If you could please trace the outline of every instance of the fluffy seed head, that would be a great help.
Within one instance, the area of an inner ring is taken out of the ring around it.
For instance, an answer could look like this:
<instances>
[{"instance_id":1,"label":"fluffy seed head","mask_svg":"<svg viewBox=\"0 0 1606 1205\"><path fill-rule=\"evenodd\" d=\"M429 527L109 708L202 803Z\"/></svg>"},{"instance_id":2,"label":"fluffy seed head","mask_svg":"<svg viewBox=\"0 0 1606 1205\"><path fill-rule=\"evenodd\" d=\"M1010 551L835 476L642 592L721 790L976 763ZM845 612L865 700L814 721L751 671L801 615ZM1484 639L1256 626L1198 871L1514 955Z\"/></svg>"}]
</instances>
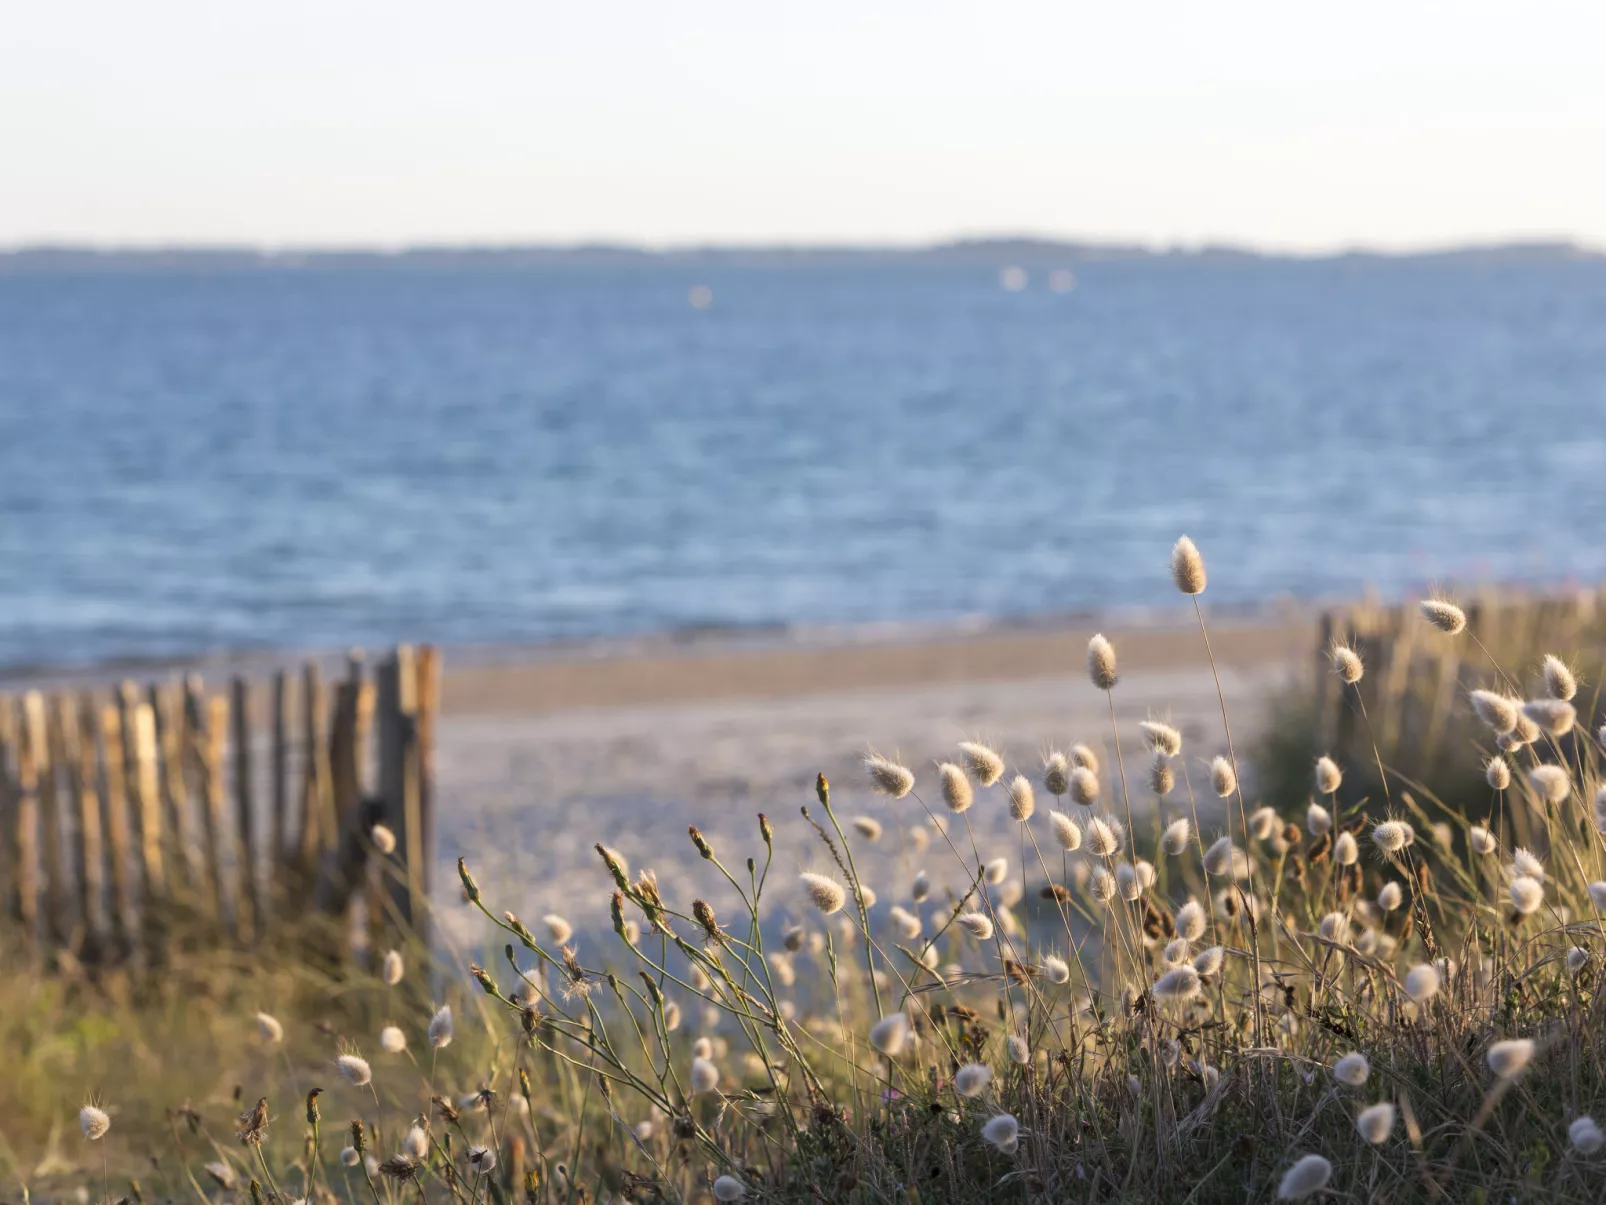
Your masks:
<instances>
[{"instance_id":1,"label":"fluffy seed head","mask_svg":"<svg viewBox=\"0 0 1606 1205\"><path fill-rule=\"evenodd\" d=\"M976 742L961 742L958 747L965 765L980 785L985 787L994 785L1003 775L1005 768L1003 760L996 752L987 746Z\"/></svg>"},{"instance_id":2,"label":"fluffy seed head","mask_svg":"<svg viewBox=\"0 0 1606 1205\"><path fill-rule=\"evenodd\" d=\"M1525 848L1519 847L1513 851L1511 872L1513 876L1523 875L1533 878L1542 882L1545 877L1545 870L1542 862L1530 851Z\"/></svg>"},{"instance_id":3,"label":"fluffy seed head","mask_svg":"<svg viewBox=\"0 0 1606 1205\"><path fill-rule=\"evenodd\" d=\"M1352 865L1358 860L1359 854L1358 844L1353 834L1347 831L1340 833L1334 842L1333 849L1334 861L1341 866L1347 866Z\"/></svg>"},{"instance_id":4,"label":"fluffy seed head","mask_svg":"<svg viewBox=\"0 0 1606 1205\"><path fill-rule=\"evenodd\" d=\"M986 941L992 939L994 928L991 918L979 911L971 911L960 914L954 921L968 933L980 941Z\"/></svg>"},{"instance_id":5,"label":"fluffy seed head","mask_svg":"<svg viewBox=\"0 0 1606 1205\"><path fill-rule=\"evenodd\" d=\"M402 1147L405 1152L417 1159L421 1160L426 1158L429 1152L429 1138L421 1126L414 1124L408 1130L404 1136L402 1143Z\"/></svg>"},{"instance_id":6,"label":"fluffy seed head","mask_svg":"<svg viewBox=\"0 0 1606 1205\"><path fill-rule=\"evenodd\" d=\"M1195 596L1205 591L1207 579L1204 561L1193 541L1184 534L1174 545L1171 555L1171 576L1177 589L1186 595Z\"/></svg>"},{"instance_id":7,"label":"fluffy seed head","mask_svg":"<svg viewBox=\"0 0 1606 1205\"><path fill-rule=\"evenodd\" d=\"M1606 912L1606 881L1597 881L1589 883L1587 889L1592 903L1597 911Z\"/></svg>"},{"instance_id":8,"label":"fluffy seed head","mask_svg":"<svg viewBox=\"0 0 1606 1205\"><path fill-rule=\"evenodd\" d=\"M1403 821L1391 820L1379 823L1372 829L1372 839L1375 846L1382 852L1390 855L1398 853L1414 841L1414 831L1410 825Z\"/></svg>"},{"instance_id":9,"label":"fluffy seed head","mask_svg":"<svg viewBox=\"0 0 1606 1205\"><path fill-rule=\"evenodd\" d=\"M1354 684L1360 680L1364 672L1364 666L1358 653L1346 644L1335 644L1331 651L1330 656L1336 674L1345 684Z\"/></svg>"},{"instance_id":10,"label":"fluffy seed head","mask_svg":"<svg viewBox=\"0 0 1606 1205\"><path fill-rule=\"evenodd\" d=\"M1442 599L1427 599L1420 603L1421 612L1431 625L1447 634L1456 635L1466 628L1467 619L1462 609L1454 604Z\"/></svg>"},{"instance_id":11,"label":"fluffy seed head","mask_svg":"<svg viewBox=\"0 0 1606 1205\"><path fill-rule=\"evenodd\" d=\"M1584 1115L1575 1119L1568 1127L1569 1144L1585 1156L1596 1154L1606 1143L1606 1135L1592 1117Z\"/></svg>"},{"instance_id":12,"label":"fluffy seed head","mask_svg":"<svg viewBox=\"0 0 1606 1205\"><path fill-rule=\"evenodd\" d=\"M1334 794L1339 788L1342 781L1342 773L1331 757L1324 755L1317 759L1315 767L1315 783L1318 794Z\"/></svg>"},{"instance_id":13,"label":"fluffy seed head","mask_svg":"<svg viewBox=\"0 0 1606 1205\"><path fill-rule=\"evenodd\" d=\"M1424 1003L1436 996L1440 986L1440 974L1432 964L1419 964L1408 971L1404 981L1404 990L1407 996L1418 1004Z\"/></svg>"},{"instance_id":14,"label":"fluffy seed head","mask_svg":"<svg viewBox=\"0 0 1606 1205\"><path fill-rule=\"evenodd\" d=\"M1212 946L1202 951L1194 958L1193 965L1201 976L1212 976L1219 973L1223 964L1225 952L1222 946Z\"/></svg>"},{"instance_id":15,"label":"fluffy seed head","mask_svg":"<svg viewBox=\"0 0 1606 1205\"><path fill-rule=\"evenodd\" d=\"M467 1152L467 1156L472 1172L482 1175L494 1170L497 1161L495 1153L491 1148L481 1145L469 1145Z\"/></svg>"},{"instance_id":16,"label":"fluffy seed head","mask_svg":"<svg viewBox=\"0 0 1606 1205\"><path fill-rule=\"evenodd\" d=\"M1140 722L1139 727L1144 734L1151 751L1167 757L1175 757L1181 754L1182 736L1179 730L1169 724L1160 721L1148 720Z\"/></svg>"},{"instance_id":17,"label":"fluffy seed head","mask_svg":"<svg viewBox=\"0 0 1606 1205\"><path fill-rule=\"evenodd\" d=\"M1003 882L1008 874L1008 858L1000 857L990 860L985 864L983 872L984 881L990 885L997 885Z\"/></svg>"},{"instance_id":18,"label":"fluffy seed head","mask_svg":"<svg viewBox=\"0 0 1606 1205\"><path fill-rule=\"evenodd\" d=\"M1097 803L1100 796L1100 785L1095 771L1078 765L1072 770L1069 781L1070 795L1074 802L1085 807L1090 807Z\"/></svg>"},{"instance_id":19,"label":"fluffy seed head","mask_svg":"<svg viewBox=\"0 0 1606 1205\"><path fill-rule=\"evenodd\" d=\"M1489 690L1477 689L1470 692L1470 701L1479 719L1497 734L1510 733L1516 728L1520 714L1516 700Z\"/></svg>"},{"instance_id":20,"label":"fluffy seed head","mask_svg":"<svg viewBox=\"0 0 1606 1205\"><path fill-rule=\"evenodd\" d=\"M573 936L573 927L567 919L556 913L543 915L542 922L547 930L553 944L560 946L567 944Z\"/></svg>"},{"instance_id":21,"label":"fluffy seed head","mask_svg":"<svg viewBox=\"0 0 1606 1205\"><path fill-rule=\"evenodd\" d=\"M693 1059L690 1072L690 1083L694 1093L700 1094L715 1091L720 1078L718 1068L709 1057L698 1056Z\"/></svg>"},{"instance_id":22,"label":"fluffy seed head","mask_svg":"<svg viewBox=\"0 0 1606 1205\"><path fill-rule=\"evenodd\" d=\"M1086 832L1088 848L1095 856L1106 857L1116 854L1121 848L1120 836L1113 822L1100 817L1093 817L1088 823Z\"/></svg>"},{"instance_id":23,"label":"fluffy seed head","mask_svg":"<svg viewBox=\"0 0 1606 1205\"><path fill-rule=\"evenodd\" d=\"M427 1037L432 1047L438 1049L450 1044L454 1035L454 1019L450 1005L444 1005L432 1016L427 1029Z\"/></svg>"},{"instance_id":24,"label":"fluffy seed head","mask_svg":"<svg viewBox=\"0 0 1606 1205\"><path fill-rule=\"evenodd\" d=\"M1073 745L1070 751L1069 758L1072 768L1080 767L1084 768L1096 775L1100 772L1100 761L1098 756L1092 748L1085 744L1078 743Z\"/></svg>"},{"instance_id":25,"label":"fluffy seed head","mask_svg":"<svg viewBox=\"0 0 1606 1205\"><path fill-rule=\"evenodd\" d=\"M1307 807L1306 820L1307 830L1313 835L1321 835L1329 831L1332 826L1332 817L1328 810L1315 802L1311 802Z\"/></svg>"},{"instance_id":26,"label":"fluffy seed head","mask_svg":"<svg viewBox=\"0 0 1606 1205\"><path fill-rule=\"evenodd\" d=\"M1049 753L1044 760L1044 787L1052 795L1057 797L1066 794L1069 788L1069 780L1070 766L1065 754L1057 750Z\"/></svg>"},{"instance_id":27,"label":"fluffy seed head","mask_svg":"<svg viewBox=\"0 0 1606 1205\"><path fill-rule=\"evenodd\" d=\"M1357 1131L1367 1143L1374 1145L1379 1145L1387 1140L1393 1129L1395 1121L1395 1107L1390 1102L1379 1102L1362 1111L1357 1117Z\"/></svg>"},{"instance_id":28,"label":"fluffy seed head","mask_svg":"<svg viewBox=\"0 0 1606 1205\"><path fill-rule=\"evenodd\" d=\"M1026 777L1017 774L1010 782L1008 790L1008 801L1009 811L1012 819L1023 822L1031 818L1035 811L1035 794L1031 783Z\"/></svg>"},{"instance_id":29,"label":"fluffy seed head","mask_svg":"<svg viewBox=\"0 0 1606 1205\"><path fill-rule=\"evenodd\" d=\"M1174 926L1178 936L1188 941L1197 941L1204 933L1206 925L1206 918L1203 906L1198 901L1190 899L1176 910L1174 918Z\"/></svg>"},{"instance_id":30,"label":"fluffy seed head","mask_svg":"<svg viewBox=\"0 0 1606 1205\"><path fill-rule=\"evenodd\" d=\"M911 898L916 904L921 902L930 894L931 882L929 874L922 869L914 877L911 883ZM812 900L814 895L811 889L810 894Z\"/></svg>"},{"instance_id":31,"label":"fluffy seed head","mask_svg":"<svg viewBox=\"0 0 1606 1205\"><path fill-rule=\"evenodd\" d=\"M281 1023L273 1016L264 1012L257 1012L254 1018L260 1036L270 1044L276 1044L283 1041L284 1031Z\"/></svg>"},{"instance_id":32,"label":"fluffy seed head","mask_svg":"<svg viewBox=\"0 0 1606 1205\"><path fill-rule=\"evenodd\" d=\"M405 1033L398 1027L393 1025L384 1027L381 1031L379 1038L381 1049L390 1054L397 1054L405 1051L407 1043Z\"/></svg>"},{"instance_id":33,"label":"fluffy seed head","mask_svg":"<svg viewBox=\"0 0 1606 1205\"><path fill-rule=\"evenodd\" d=\"M1026 1039L1018 1034L1011 1034L1006 1041L1006 1052L1011 1062L1021 1066L1027 1065L1030 1061L1030 1049Z\"/></svg>"},{"instance_id":34,"label":"fluffy seed head","mask_svg":"<svg viewBox=\"0 0 1606 1205\"><path fill-rule=\"evenodd\" d=\"M1237 776L1232 764L1226 757L1216 756L1210 765L1212 788L1218 796L1224 798L1232 794L1237 786Z\"/></svg>"},{"instance_id":35,"label":"fluffy seed head","mask_svg":"<svg viewBox=\"0 0 1606 1205\"><path fill-rule=\"evenodd\" d=\"M1151 991L1156 999L1169 1002L1186 1000L1198 994L1200 987L1200 975L1192 965L1185 964L1166 971L1153 983Z\"/></svg>"},{"instance_id":36,"label":"fluffy seed head","mask_svg":"<svg viewBox=\"0 0 1606 1205\"><path fill-rule=\"evenodd\" d=\"M1576 710L1571 702L1550 698L1526 701L1523 705L1523 715L1548 736L1558 738L1564 736L1573 729L1577 717Z\"/></svg>"},{"instance_id":37,"label":"fluffy seed head","mask_svg":"<svg viewBox=\"0 0 1606 1205\"><path fill-rule=\"evenodd\" d=\"M1268 806L1262 806L1250 815L1248 819L1248 826L1251 837L1258 841L1264 841L1271 837L1279 822L1279 818L1275 810Z\"/></svg>"},{"instance_id":38,"label":"fluffy seed head","mask_svg":"<svg viewBox=\"0 0 1606 1205\"><path fill-rule=\"evenodd\" d=\"M900 934L905 940L912 941L920 936L923 926L919 916L900 906L895 905L888 911L888 918L897 928Z\"/></svg>"},{"instance_id":39,"label":"fluffy seed head","mask_svg":"<svg viewBox=\"0 0 1606 1205\"><path fill-rule=\"evenodd\" d=\"M1090 879L1090 891L1094 898L1101 903L1107 903L1114 899L1117 893L1118 886L1115 878L1104 865L1094 866Z\"/></svg>"},{"instance_id":40,"label":"fluffy seed head","mask_svg":"<svg viewBox=\"0 0 1606 1205\"><path fill-rule=\"evenodd\" d=\"M1247 857L1233 845L1229 836L1222 836L1205 851L1203 862L1204 868L1208 874L1215 876L1223 876L1231 874L1235 877L1244 877L1248 871Z\"/></svg>"},{"instance_id":41,"label":"fluffy seed head","mask_svg":"<svg viewBox=\"0 0 1606 1205\"><path fill-rule=\"evenodd\" d=\"M339 1153L339 1159L343 1166L356 1167L362 1160L361 1154L352 1146L345 1146Z\"/></svg>"},{"instance_id":42,"label":"fluffy seed head","mask_svg":"<svg viewBox=\"0 0 1606 1205\"><path fill-rule=\"evenodd\" d=\"M1002 1113L990 1118L983 1126L981 1131L983 1139L1005 1154L1011 1154L1017 1149L1019 1129L1018 1121L1013 1115Z\"/></svg>"},{"instance_id":43,"label":"fluffy seed head","mask_svg":"<svg viewBox=\"0 0 1606 1205\"><path fill-rule=\"evenodd\" d=\"M1525 916L1534 913L1543 905L1543 884L1538 880L1525 875L1513 878L1508 888L1511 901L1518 914Z\"/></svg>"},{"instance_id":44,"label":"fluffy seed head","mask_svg":"<svg viewBox=\"0 0 1606 1205\"><path fill-rule=\"evenodd\" d=\"M1573 946L1568 949L1565 960L1568 973L1575 976L1579 974L1590 962L1590 956L1587 950L1577 946Z\"/></svg>"},{"instance_id":45,"label":"fluffy seed head","mask_svg":"<svg viewBox=\"0 0 1606 1205\"><path fill-rule=\"evenodd\" d=\"M1498 791L1506 789L1510 785L1511 775L1509 763L1502 756L1496 755L1491 757L1485 766L1485 775L1486 781L1491 788Z\"/></svg>"},{"instance_id":46,"label":"fluffy seed head","mask_svg":"<svg viewBox=\"0 0 1606 1205\"><path fill-rule=\"evenodd\" d=\"M398 951L393 949L386 952L381 965L381 976L385 984L389 986L396 986L404 976L404 964L402 956Z\"/></svg>"},{"instance_id":47,"label":"fluffy seed head","mask_svg":"<svg viewBox=\"0 0 1606 1205\"><path fill-rule=\"evenodd\" d=\"M1191 835L1191 826L1189 820L1184 817L1172 821L1163 832L1160 843L1162 851L1167 855L1176 856L1182 853L1188 846Z\"/></svg>"},{"instance_id":48,"label":"fluffy seed head","mask_svg":"<svg viewBox=\"0 0 1606 1205\"><path fill-rule=\"evenodd\" d=\"M1391 912L1399 908L1403 900L1403 892L1399 882L1390 880L1381 887L1376 898L1377 906L1385 912Z\"/></svg>"},{"instance_id":49,"label":"fluffy seed head","mask_svg":"<svg viewBox=\"0 0 1606 1205\"><path fill-rule=\"evenodd\" d=\"M1070 971L1067 961L1055 955L1046 955L1041 960L1041 969L1044 976L1053 984L1062 985L1068 982L1070 977Z\"/></svg>"},{"instance_id":50,"label":"fluffy seed head","mask_svg":"<svg viewBox=\"0 0 1606 1205\"><path fill-rule=\"evenodd\" d=\"M959 1095L972 1098L980 1095L986 1088L992 1077L992 1072L986 1065L978 1063L969 1063L960 1067L955 1074L954 1085L955 1090Z\"/></svg>"},{"instance_id":51,"label":"fluffy seed head","mask_svg":"<svg viewBox=\"0 0 1606 1205\"><path fill-rule=\"evenodd\" d=\"M1112 690L1118 681L1115 650L1108 640L1101 634L1095 634L1089 642L1087 650L1087 667L1090 679L1097 689L1108 691Z\"/></svg>"},{"instance_id":52,"label":"fluffy seed head","mask_svg":"<svg viewBox=\"0 0 1606 1205\"><path fill-rule=\"evenodd\" d=\"M905 1047L910 1033L910 1023L906 1013L899 1011L884 1016L870 1029L869 1040L874 1049L886 1057L893 1058L897 1057Z\"/></svg>"},{"instance_id":53,"label":"fluffy seed head","mask_svg":"<svg viewBox=\"0 0 1606 1205\"><path fill-rule=\"evenodd\" d=\"M915 776L911 770L872 752L866 756L864 764L874 790L896 799L908 795L915 782Z\"/></svg>"},{"instance_id":54,"label":"fluffy seed head","mask_svg":"<svg viewBox=\"0 0 1606 1205\"><path fill-rule=\"evenodd\" d=\"M1535 1048L1534 1042L1529 1039L1509 1039L1492 1044L1486 1055L1486 1061L1492 1072L1500 1079L1510 1079L1521 1073L1531 1063Z\"/></svg>"},{"instance_id":55,"label":"fluffy seed head","mask_svg":"<svg viewBox=\"0 0 1606 1205\"><path fill-rule=\"evenodd\" d=\"M353 1086L364 1086L371 1082L372 1076L371 1068L368 1062L357 1055L350 1053L343 1053L336 1058L336 1066L339 1073Z\"/></svg>"},{"instance_id":56,"label":"fluffy seed head","mask_svg":"<svg viewBox=\"0 0 1606 1205\"><path fill-rule=\"evenodd\" d=\"M1332 1172L1332 1167L1329 1161L1321 1155L1310 1154L1302 1157L1291 1166L1281 1179L1278 1190L1278 1200L1299 1200L1310 1196L1323 1188L1329 1182Z\"/></svg>"},{"instance_id":57,"label":"fluffy seed head","mask_svg":"<svg viewBox=\"0 0 1606 1205\"><path fill-rule=\"evenodd\" d=\"M804 872L799 876L812 905L823 914L828 915L836 913L842 908L847 896L843 886L830 877L812 872Z\"/></svg>"},{"instance_id":58,"label":"fluffy seed head","mask_svg":"<svg viewBox=\"0 0 1606 1205\"><path fill-rule=\"evenodd\" d=\"M971 807L974 797L970 781L962 769L956 764L944 762L938 765L938 776L943 797L949 809L955 813L963 813Z\"/></svg>"},{"instance_id":59,"label":"fluffy seed head","mask_svg":"<svg viewBox=\"0 0 1606 1205\"><path fill-rule=\"evenodd\" d=\"M1483 826L1473 826L1469 829L1468 842L1472 852L1479 856L1487 856L1495 852L1497 845L1497 841L1489 829Z\"/></svg>"},{"instance_id":60,"label":"fluffy seed head","mask_svg":"<svg viewBox=\"0 0 1606 1205\"><path fill-rule=\"evenodd\" d=\"M1576 678L1570 668L1559 658L1552 654L1547 654L1542 661L1542 673L1547 694L1550 698L1562 701L1569 701L1573 699L1578 690Z\"/></svg>"},{"instance_id":61,"label":"fluffy seed head","mask_svg":"<svg viewBox=\"0 0 1606 1205\"><path fill-rule=\"evenodd\" d=\"M374 847L383 855L387 856L395 852L397 840L394 832L388 827L378 823L372 827L369 834Z\"/></svg>"},{"instance_id":62,"label":"fluffy seed head","mask_svg":"<svg viewBox=\"0 0 1606 1205\"><path fill-rule=\"evenodd\" d=\"M1332 1072L1334 1079L1341 1083L1351 1086L1362 1086L1369 1076L1369 1063L1365 1056L1358 1052L1351 1052L1342 1056L1333 1063Z\"/></svg>"},{"instance_id":63,"label":"fluffy seed head","mask_svg":"<svg viewBox=\"0 0 1606 1205\"><path fill-rule=\"evenodd\" d=\"M725 1174L718 1177L713 1184L713 1193L716 1199L721 1202L732 1202L740 1200L746 1195L746 1189L742 1181L731 1175Z\"/></svg>"},{"instance_id":64,"label":"fluffy seed head","mask_svg":"<svg viewBox=\"0 0 1606 1205\"><path fill-rule=\"evenodd\" d=\"M1050 811L1050 824L1056 839L1063 849L1069 852L1077 850L1082 844L1083 836L1080 826L1070 817L1059 811Z\"/></svg>"},{"instance_id":65,"label":"fluffy seed head","mask_svg":"<svg viewBox=\"0 0 1606 1205\"><path fill-rule=\"evenodd\" d=\"M1175 772L1163 754L1157 754L1151 766L1150 777L1150 786L1155 795L1162 797L1169 795L1175 786Z\"/></svg>"},{"instance_id":66,"label":"fluffy seed head","mask_svg":"<svg viewBox=\"0 0 1606 1205\"><path fill-rule=\"evenodd\" d=\"M78 1111L81 1130L85 1138L91 1141L99 1140L108 1132L111 1122L108 1114L97 1106L87 1103Z\"/></svg>"},{"instance_id":67,"label":"fluffy seed head","mask_svg":"<svg viewBox=\"0 0 1606 1205\"><path fill-rule=\"evenodd\" d=\"M868 816L860 815L852 818L852 827L867 840L873 842L879 840L883 834L883 827L880 821Z\"/></svg>"},{"instance_id":68,"label":"fluffy seed head","mask_svg":"<svg viewBox=\"0 0 1606 1205\"><path fill-rule=\"evenodd\" d=\"M1127 863L1118 864L1115 872L1118 890L1123 899L1130 901L1134 901L1141 897L1144 886L1135 867Z\"/></svg>"}]
</instances>

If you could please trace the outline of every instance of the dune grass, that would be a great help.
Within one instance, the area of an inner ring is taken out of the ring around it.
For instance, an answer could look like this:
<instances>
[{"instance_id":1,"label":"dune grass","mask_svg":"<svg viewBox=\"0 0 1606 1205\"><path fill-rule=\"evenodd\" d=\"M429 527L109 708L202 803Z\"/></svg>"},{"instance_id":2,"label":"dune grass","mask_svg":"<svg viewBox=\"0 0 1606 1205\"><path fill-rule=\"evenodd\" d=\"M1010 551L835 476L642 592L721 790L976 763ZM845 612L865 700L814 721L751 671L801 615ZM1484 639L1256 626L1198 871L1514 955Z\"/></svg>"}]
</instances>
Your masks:
<instances>
[{"instance_id":1,"label":"dune grass","mask_svg":"<svg viewBox=\"0 0 1606 1205\"><path fill-rule=\"evenodd\" d=\"M1573 727L1572 682L1552 664L1499 666L1478 706L1484 738L1464 753L1489 783L1486 808L1469 817L1418 784L1339 804L1345 765L1312 765L1308 806L1287 817L1247 802L1224 718L1220 749L1189 750L1166 724L1117 728L1118 650L1099 638L1089 652L1089 687L1110 694L1104 759L1082 745L1021 768L970 742L928 772L871 756L866 771L899 825L838 815L823 777L804 807L812 848L779 850L771 823L757 816L748 849L716 849L693 827L705 880L663 884L597 845L598 894L610 893L611 938L583 961L564 917L520 920L460 861L461 889L489 935L472 958L404 952L402 975L321 979L285 951L244 964L200 959L144 991L23 977L0 985L5 1174L38 1196L81 1185L89 1196L351 1202L864 1201L1598 1200L1606 1191L1606 1142L1589 1115L1606 1110L1600 973L1606 903L1606 799L1599 741ZM1006 808L1020 829L1019 863L980 857L967 813ZM923 870L904 881L860 881L867 844L901 840ZM1191 544L1172 565L1177 588L1198 598L1206 578ZM1475 640L1458 611L1428 608L1434 640ZM106 1111L111 1128L96 1140L63 1126L85 1102ZM785 924L776 899L813 908L807 924Z\"/></svg>"}]
</instances>

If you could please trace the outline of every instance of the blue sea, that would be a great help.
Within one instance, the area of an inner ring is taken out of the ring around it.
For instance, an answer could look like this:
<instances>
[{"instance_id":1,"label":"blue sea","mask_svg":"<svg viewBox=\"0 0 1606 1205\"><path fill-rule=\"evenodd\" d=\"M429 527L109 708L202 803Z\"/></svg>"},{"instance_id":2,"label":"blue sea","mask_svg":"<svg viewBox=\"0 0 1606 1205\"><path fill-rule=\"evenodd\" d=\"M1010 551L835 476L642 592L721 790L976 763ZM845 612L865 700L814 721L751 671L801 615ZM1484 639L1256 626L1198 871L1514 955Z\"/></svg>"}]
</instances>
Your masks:
<instances>
[{"instance_id":1,"label":"blue sea","mask_svg":"<svg viewBox=\"0 0 1606 1205\"><path fill-rule=\"evenodd\" d=\"M244 649L332 648L405 639L494 646L711 629L776 629L1034 615L1168 603L1167 549L1181 531L1196 538L1211 564L1210 599L1233 603L1399 591L1424 582L1606 578L1606 262L1224 261L1182 258L1078 264L1074 290L1056 293L1035 268L1017 292L1001 288L998 266L898 261L739 267L680 262L593 266L93 272L0 276L0 665L77 664Z\"/></svg>"}]
</instances>

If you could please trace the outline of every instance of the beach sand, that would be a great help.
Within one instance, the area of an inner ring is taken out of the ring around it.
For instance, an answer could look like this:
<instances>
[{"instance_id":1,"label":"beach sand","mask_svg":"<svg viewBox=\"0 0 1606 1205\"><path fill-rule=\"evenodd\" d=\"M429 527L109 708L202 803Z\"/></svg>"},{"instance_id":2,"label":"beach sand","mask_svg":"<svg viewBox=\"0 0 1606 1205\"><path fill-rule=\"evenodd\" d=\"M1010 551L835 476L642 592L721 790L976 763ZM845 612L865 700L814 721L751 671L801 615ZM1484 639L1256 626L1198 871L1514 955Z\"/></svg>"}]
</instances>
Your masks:
<instances>
[{"instance_id":1,"label":"beach sand","mask_svg":"<svg viewBox=\"0 0 1606 1205\"><path fill-rule=\"evenodd\" d=\"M735 640L616 650L449 656L444 681L437 770L441 859L467 855L497 904L531 918L554 910L587 927L605 922L610 883L592 846L598 840L621 852L633 868L650 865L664 883L729 907L735 897L700 860L686 833L697 823L730 871L745 880L744 859L764 856L754 816L765 811L777 833L773 894L798 907L797 870L831 869L829 853L798 812L805 805L822 821L812 788L817 771L828 775L838 816L872 815L888 830L875 849L859 852L861 877L885 891L922 860L898 834L927 816L913 796L895 804L870 792L860 763L867 748L895 755L918 773L917 794L941 811L932 766L967 738L987 741L1039 786L1038 841L1049 844L1040 776L1042 752L1082 740L1104 753L1104 801L1124 816L1106 698L1090 684L1083 665L1091 627L1071 624L798 642ZM1226 748L1215 684L1198 628L1189 616L1105 631L1117 645L1122 678L1113 696L1136 818L1154 811L1136 722L1152 714L1166 716L1184 732L1184 760L1196 788L1208 795L1200 765ZM1316 632L1313 614L1212 621L1211 638L1239 752L1252 738L1278 688L1311 666ZM1005 811L1001 786L980 792L968 815L981 856L1010 856L1013 876L1020 875L1020 833ZM932 845L923 856L960 873L952 851ZM1220 813L1201 796L1199 813L1207 831ZM1171 802L1186 804L1181 784Z\"/></svg>"}]
</instances>

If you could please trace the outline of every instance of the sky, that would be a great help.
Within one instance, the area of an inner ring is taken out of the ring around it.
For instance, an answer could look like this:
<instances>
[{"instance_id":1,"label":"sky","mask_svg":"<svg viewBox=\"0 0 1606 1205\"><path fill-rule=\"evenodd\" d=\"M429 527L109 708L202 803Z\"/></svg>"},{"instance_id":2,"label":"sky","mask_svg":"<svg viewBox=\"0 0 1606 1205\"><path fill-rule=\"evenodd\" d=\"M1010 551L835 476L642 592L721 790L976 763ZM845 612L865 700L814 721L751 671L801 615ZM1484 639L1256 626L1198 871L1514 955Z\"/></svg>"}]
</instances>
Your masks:
<instances>
[{"instance_id":1,"label":"sky","mask_svg":"<svg viewBox=\"0 0 1606 1205\"><path fill-rule=\"evenodd\" d=\"M1176 245L1229 242L1302 253L1356 246L1399 249L1517 238L1567 238L1606 247L1606 3L1294 3L1285 0L1170 3L702 0L424 3L420 0L115 0L0 0L0 246L52 243L304 246L617 240L645 243L913 243L953 236L1018 233Z\"/></svg>"}]
</instances>

